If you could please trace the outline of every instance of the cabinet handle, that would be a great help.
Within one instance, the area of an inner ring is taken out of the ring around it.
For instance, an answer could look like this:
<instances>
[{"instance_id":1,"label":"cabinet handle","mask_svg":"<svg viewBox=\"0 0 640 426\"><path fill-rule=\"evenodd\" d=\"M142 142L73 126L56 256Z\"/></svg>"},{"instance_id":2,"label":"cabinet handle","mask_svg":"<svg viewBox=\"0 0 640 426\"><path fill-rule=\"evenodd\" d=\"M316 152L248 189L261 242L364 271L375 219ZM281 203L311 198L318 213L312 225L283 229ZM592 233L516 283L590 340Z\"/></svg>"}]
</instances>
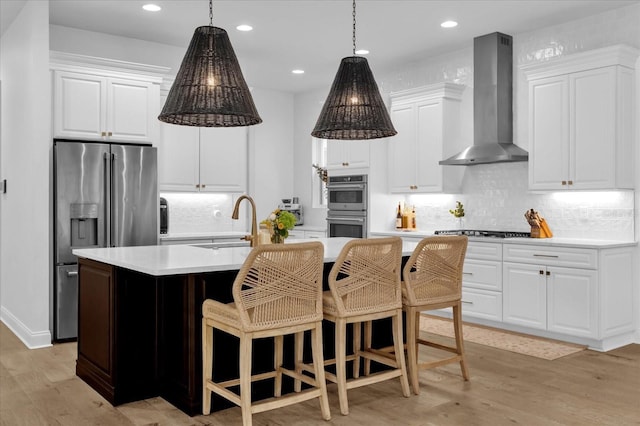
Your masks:
<instances>
[{"instance_id":1,"label":"cabinet handle","mask_svg":"<svg viewBox=\"0 0 640 426\"><path fill-rule=\"evenodd\" d=\"M544 275L544 271L543 270L539 270L539 274L542 275Z\"/></svg>"},{"instance_id":2,"label":"cabinet handle","mask_svg":"<svg viewBox=\"0 0 640 426\"><path fill-rule=\"evenodd\" d=\"M561 183L561 185L566 186L567 185L567 181L563 180Z\"/></svg>"},{"instance_id":3,"label":"cabinet handle","mask_svg":"<svg viewBox=\"0 0 640 426\"><path fill-rule=\"evenodd\" d=\"M107 132L107 136L112 136L112 132Z\"/></svg>"},{"instance_id":4,"label":"cabinet handle","mask_svg":"<svg viewBox=\"0 0 640 426\"><path fill-rule=\"evenodd\" d=\"M195 184L196 188L200 188L200 184L196 184L196 186Z\"/></svg>"},{"instance_id":5,"label":"cabinet handle","mask_svg":"<svg viewBox=\"0 0 640 426\"><path fill-rule=\"evenodd\" d=\"M349 163L348 162L344 162L343 161L342 166L347 167L349 166Z\"/></svg>"},{"instance_id":6,"label":"cabinet handle","mask_svg":"<svg viewBox=\"0 0 640 426\"><path fill-rule=\"evenodd\" d=\"M557 255L551 255L537 254L533 254L534 257L538 257L553 258L559 258L559 256Z\"/></svg>"},{"instance_id":7,"label":"cabinet handle","mask_svg":"<svg viewBox=\"0 0 640 426\"><path fill-rule=\"evenodd\" d=\"M550 271L546 271L546 275L549 276L550 276Z\"/></svg>"},{"instance_id":8,"label":"cabinet handle","mask_svg":"<svg viewBox=\"0 0 640 426\"><path fill-rule=\"evenodd\" d=\"M573 181L571 180L569 180L568 183L568 185L573 185Z\"/></svg>"},{"instance_id":9,"label":"cabinet handle","mask_svg":"<svg viewBox=\"0 0 640 426\"><path fill-rule=\"evenodd\" d=\"M474 274L471 272L463 272L463 275L467 275L471 276Z\"/></svg>"},{"instance_id":10,"label":"cabinet handle","mask_svg":"<svg viewBox=\"0 0 640 426\"><path fill-rule=\"evenodd\" d=\"M199 187L204 188L207 186L204 184L203 184Z\"/></svg>"},{"instance_id":11,"label":"cabinet handle","mask_svg":"<svg viewBox=\"0 0 640 426\"><path fill-rule=\"evenodd\" d=\"M470 301L461 300L461 303L466 304L473 305L473 303L474 302Z\"/></svg>"},{"instance_id":12,"label":"cabinet handle","mask_svg":"<svg viewBox=\"0 0 640 426\"><path fill-rule=\"evenodd\" d=\"M106 136L106 132L102 131L101 134L101 136L105 137Z\"/></svg>"}]
</instances>

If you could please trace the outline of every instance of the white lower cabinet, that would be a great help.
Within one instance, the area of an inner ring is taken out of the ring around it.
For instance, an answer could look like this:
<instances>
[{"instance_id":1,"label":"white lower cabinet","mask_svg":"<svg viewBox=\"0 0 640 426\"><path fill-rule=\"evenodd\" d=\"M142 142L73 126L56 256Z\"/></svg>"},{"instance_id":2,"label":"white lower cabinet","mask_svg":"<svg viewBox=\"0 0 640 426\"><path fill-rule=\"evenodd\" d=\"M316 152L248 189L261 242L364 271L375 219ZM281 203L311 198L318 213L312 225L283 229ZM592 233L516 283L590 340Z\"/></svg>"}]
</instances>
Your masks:
<instances>
[{"instance_id":1,"label":"white lower cabinet","mask_svg":"<svg viewBox=\"0 0 640 426\"><path fill-rule=\"evenodd\" d=\"M527 328L522 330L541 330L555 337L569 336L579 343L588 344L592 349L606 350L633 342L634 318L633 247L626 247L594 249L566 247L550 247L527 245L505 244L503 248L503 322Z\"/></svg>"},{"instance_id":2,"label":"white lower cabinet","mask_svg":"<svg viewBox=\"0 0 640 426\"><path fill-rule=\"evenodd\" d=\"M495 321L502 321L502 251L501 244L474 242L469 241L463 269L462 312L464 317L475 317Z\"/></svg>"},{"instance_id":3,"label":"white lower cabinet","mask_svg":"<svg viewBox=\"0 0 640 426\"><path fill-rule=\"evenodd\" d=\"M597 274L595 270L555 267L543 265L508 263L503 264L504 292L504 322L576 336L589 337L597 337Z\"/></svg>"},{"instance_id":4,"label":"white lower cabinet","mask_svg":"<svg viewBox=\"0 0 640 426\"><path fill-rule=\"evenodd\" d=\"M289 232L289 238L297 239L314 238L326 238L326 231L322 231L302 230L294 229Z\"/></svg>"}]
</instances>

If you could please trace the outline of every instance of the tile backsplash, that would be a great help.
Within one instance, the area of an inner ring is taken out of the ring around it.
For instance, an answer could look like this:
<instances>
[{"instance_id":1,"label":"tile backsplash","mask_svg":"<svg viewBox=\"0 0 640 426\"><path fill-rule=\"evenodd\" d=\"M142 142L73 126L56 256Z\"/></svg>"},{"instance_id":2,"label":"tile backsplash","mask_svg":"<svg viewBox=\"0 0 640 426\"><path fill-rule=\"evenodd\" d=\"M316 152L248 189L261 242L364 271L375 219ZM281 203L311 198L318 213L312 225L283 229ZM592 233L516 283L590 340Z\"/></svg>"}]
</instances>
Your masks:
<instances>
[{"instance_id":1,"label":"tile backsplash","mask_svg":"<svg viewBox=\"0 0 640 426\"><path fill-rule=\"evenodd\" d=\"M480 165L465 167L462 194L422 194L410 195L401 200L416 207L418 229L428 232L438 229L456 229L459 225L458 220L449 213L449 209L454 209L457 199L464 204L465 212L463 227L471 229L529 231L530 228L524 217L525 211L532 208L540 213L547 221L555 237L601 239L627 241L634 239L634 191L585 192L575 191L544 193L536 193L528 191L528 162ZM391 212L388 228L392 227ZM389 210L394 211L392 205Z\"/></svg>"},{"instance_id":2,"label":"tile backsplash","mask_svg":"<svg viewBox=\"0 0 640 426\"><path fill-rule=\"evenodd\" d=\"M236 231L244 231L246 227L246 218L243 210L238 221L231 218L236 197L232 194L210 193L181 193L163 192L159 195L167 200L169 213L169 234L202 233Z\"/></svg>"}]
</instances>

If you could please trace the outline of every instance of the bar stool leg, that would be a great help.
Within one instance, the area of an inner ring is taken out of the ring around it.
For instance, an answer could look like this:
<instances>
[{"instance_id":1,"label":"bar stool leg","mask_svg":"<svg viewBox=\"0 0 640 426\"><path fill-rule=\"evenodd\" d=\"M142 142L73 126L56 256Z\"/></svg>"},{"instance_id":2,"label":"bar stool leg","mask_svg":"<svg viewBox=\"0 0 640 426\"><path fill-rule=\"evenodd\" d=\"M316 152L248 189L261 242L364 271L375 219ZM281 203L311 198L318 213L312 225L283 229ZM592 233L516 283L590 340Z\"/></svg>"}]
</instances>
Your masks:
<instances>
[{"instance_id":1,"label":"bar stool leg","mask_svg":"<svg viewBox=\"0 0 640 426\"><path fill-rule=\"evenodd\" d=\"M364 321L364 350L367 351L371 349L372 341L371 337L372 335L372 321ZM369 377L370 373L371 361L369 358L365 358L364 363L364 375Z\"/></svg>"},{"instance_id":2,"label":"bar stool leg","mask_svg":"<svg viewBox=\"0 0 640 426\"><path fill-rule=\"evenodd\" d=\"M396 315L392 317L393 337L396 362L396 367L401 369L401 374L400 378L403 395L406 397L410 396L409 386L407 376L407 372L405 364L404 347L402 340L403 329L402 316L402 310L398 308Z\"/></svg>"},{"instance_id":3,"label":"bar stool leg","mask_svg":"<svg viewBox=\"0 0 640 426\"><path fill-rule=\"evenodd\" d=\"M420 391L418 377L418 344L417 342L419 326L416 325L417 320L419 323L419 312L414 308L408 307L406 311L406 317L407 323L406 330L408 366L408 370L414 395L419 395Z\"/></svg>"},{"instance_id":4,"label":"bar stool leg","mask_svg":"<svg viewBox=\"0 0 640 426\"><path fill-rule=\"evenodd\" d=\"M454 327L455 333L456 347L458 355L460 355L460 361L461 372L463 377L465 381L469 381L469 374L468 369L466 364L464 348L463 337L462 316L461 311L461 307L460 303L453 306Z\"/></svg>"},{"instance_id":5,"label":"bar stool leg","mask_svg":"<svg viewBox=\"0 0 640 426\"><path fill-rule=\"evenodd\" d=\"M345 415L349 414L347 394L346 381L346 320L341 318L336 318L335 343L336 375L341 414Z\"/></svg>"},{"instance_id":6,"label":"bar stool leg","mask_svg":"<svg viewBox=\"0 0 640 426\"><path fill-rule=\"evenodd\" d=\"M353 362L353 378L359 378L360 372L360 368L361 358L360 354L361 346L361 323L357 322L352 324L353 330L353 347L352 347L355 358Z\"/></svg>"},{"instance_id":7,"label":"bar stool leg","mask_svg":"<svg viewBox=\"0 0 640 426\"><path fill-rule=\"evenodd\" d=\"M240 394L243 426L252 426L251 395L251 374L252 340L251 336L244 333L242 333L240 337Z\"/></svg>"},{"instance_id":8,"label":"bar stool leg","mask_svg":"<svg viewBox=\"0 0 640 426\"><path fill-rule=\"evenodd\" d=\"M207 381L212 378L213 348L213 329L207 325L206 319L202 319L202 331L203 351L202 355L203 363L203 391L202 410L204 415L210 414L211 406L211 392L207 387Z\"/></svg>"},{"instance_id":9,"label":"bar stool leg","mask_svg":"<svg viewBox=\"0 0 640 426\"><path fill-rule=\"evenodd\" d=\"M298 374L302 374L303 355L304 343L304 332L295 333L294 340L294 362L295 372ZM295 379L294 382L294 391L299 393L302 389L301 384L301 380ZM324 375L324 369L323 371L323 377Z\"/></svg>"},{"instance_id":10,"label":"bar stool leg","mask_svg":"<svg viewBox=\"0 0 640 426\"><path fill-rule=\"evenodd\" d=\"M314 372L317 385L320 387L321 394L320 399L320 404L322 416L324 420L330 420L331 416L330 411L326 383L323 359L322 324L318 323L315 329L311 330L312 353L314 366ZM304 333L296 333L296 340L298 340L299 334L301 338Z\"/></svg>"},{"instance_id":11,"label":"bar stool leg","mask_svg":"<svg viewBox=\"0 0 640 426\"><path fill-rule=\"evenodd\" d=\"M276 374L274 382L274 397L281 397L282 381L282 371L281 369L283 361L283 336L279 335L274 337L274 370Z\"/></svg>"}]
</instances>

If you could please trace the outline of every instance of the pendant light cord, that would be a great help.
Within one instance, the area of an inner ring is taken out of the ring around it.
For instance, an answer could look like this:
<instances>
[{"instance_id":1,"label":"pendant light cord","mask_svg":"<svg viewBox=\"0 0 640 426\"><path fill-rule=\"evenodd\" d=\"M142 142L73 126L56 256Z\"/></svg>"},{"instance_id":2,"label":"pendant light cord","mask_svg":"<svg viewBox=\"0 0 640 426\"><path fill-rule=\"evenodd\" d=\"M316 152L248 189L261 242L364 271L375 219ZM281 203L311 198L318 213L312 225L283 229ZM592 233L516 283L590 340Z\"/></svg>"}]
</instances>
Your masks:
<instances>
[{"instance_id":1,"label":"pendant light cord","mask_svg":"<svg viewBox=\"0 0 640 426\"><path fill-rule=\"evenodd\" d=\"M213 26L212 19L213 21L213 11L212 0L209 0L209 10L210 26Z\"/></svg>"},{"instance_id":2,"label":"pendant light cord","mask_svg":"<svg viewBox=\"0 0 640 426\"><path fill-rule=\"evenodd\" d=\"M356 2L357 1L353 0L352 11L353 22L353 26L352 31L353 31L352 35L353 49L353 54L355 57L356 47Z\"/></svg>"}]
</instances>

